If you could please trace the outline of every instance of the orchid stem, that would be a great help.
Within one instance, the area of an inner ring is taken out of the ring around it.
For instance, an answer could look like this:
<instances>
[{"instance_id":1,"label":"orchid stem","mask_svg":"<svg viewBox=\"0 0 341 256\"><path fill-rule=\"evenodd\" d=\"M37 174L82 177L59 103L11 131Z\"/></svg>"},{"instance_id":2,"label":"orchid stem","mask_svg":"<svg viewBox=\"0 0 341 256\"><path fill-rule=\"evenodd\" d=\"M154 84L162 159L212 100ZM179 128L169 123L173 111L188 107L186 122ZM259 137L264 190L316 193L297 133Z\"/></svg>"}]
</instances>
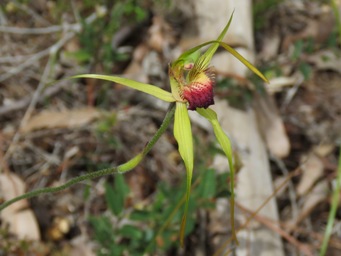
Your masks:
<instances>
[{"instance_id":1,"label":"orchid stem","mask_svg":"<svg viewBox=\"0 0 341 256\"><path fill-rule=\"evenodd\" d=\"M152 138L147 144L144 148L142 152L126 163L119 166L103 169L93 172L89 173L70 179L69 181L62 185L54 187L42 188L32 191L16 197L5 202L0 205L0 211L1 211L12 204L23 199L27 199L41 195L41 194L54 193L64 190L72 186L85 180L90 180L99 177L112 174L121 173L121 174L129 171L133 169L148 153L166 130L171 122L173 118L175 111L175 105L176 104L172 103L169 108L163 121L161 125L155 134Z\"/></svg>"}]
</instances>

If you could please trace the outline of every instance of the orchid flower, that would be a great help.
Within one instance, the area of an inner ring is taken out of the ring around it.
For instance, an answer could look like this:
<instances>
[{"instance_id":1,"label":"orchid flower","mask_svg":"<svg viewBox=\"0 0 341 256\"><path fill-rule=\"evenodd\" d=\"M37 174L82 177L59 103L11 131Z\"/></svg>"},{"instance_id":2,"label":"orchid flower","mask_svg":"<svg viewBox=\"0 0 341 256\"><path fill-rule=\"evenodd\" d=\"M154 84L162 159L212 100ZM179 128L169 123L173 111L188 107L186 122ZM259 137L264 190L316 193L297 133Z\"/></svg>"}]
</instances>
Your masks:
<instances>
[{"instance_id":1,"label":"orchid flower","mask_svg":"<svg viewBox=\"0 0 341 256\"><path fill-rule=\"evenodd\" d=\"M233 15L232 14L227 24L217 39L197 46L185 52L176 60L169 65L169 75L171 92L167 91L155 86L120 77L94 74L86 74L74 76L73 78L92 78L110 81L121 84L153 96L166 102L175 103L174 130L174 135L177 142L180 155L184 162L187 174L186 185L186 196L184 213L181 225L180 234L181 245L183 242L186 224L186 219L190 194L194 161L193 143L190 118L189 117L188 111L195 111L208 120L212 125L214 133L229 162L231 191L231 219L232 231L235 239L234 224L234 170L232 158L232 150L230 141L218 122L217 115L209 106L214 104L214 94L215 78L213 68L208 66L214 54L219 46L223 47L256 74L265 81L268 81L259 71L236 51L231 47L222 41L231 23ZM144 155L139 155L127 163L121 166L124 170L133 168L142 160ZM204 53L200 55L199 51L203 46L211 45Z\"/></svg>"}]
</instances>

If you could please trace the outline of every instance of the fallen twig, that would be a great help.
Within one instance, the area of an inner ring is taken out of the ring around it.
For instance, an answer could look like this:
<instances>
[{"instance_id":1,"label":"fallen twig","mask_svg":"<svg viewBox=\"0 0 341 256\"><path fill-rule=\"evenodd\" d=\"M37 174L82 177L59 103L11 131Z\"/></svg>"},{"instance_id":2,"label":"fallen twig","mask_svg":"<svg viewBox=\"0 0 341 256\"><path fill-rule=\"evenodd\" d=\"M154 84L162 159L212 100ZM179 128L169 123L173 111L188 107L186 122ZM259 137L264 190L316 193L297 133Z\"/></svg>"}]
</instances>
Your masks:
<instances>
[{"instance_id":1,"label":"fallen twig","mask_svg":"<svg viewBox=\"0 0 341 256\"><path fill-rule=\"evenodd\" d=\"M34 62L52 53L54 54L56 52L68 41L73 37L74 37L77 31L78 33L81 29L81 24L74 24L73 26L73 30L68 32L56 43L50 47L34 55L25 61L25 62L18 66L11 69L4 74L0 76L0 82L4 81L5 80L22 71L29 66ZM95 15L97 14L92 14L86 19L86 23L90 23L94 21L97 16ZM0 33L2 28L4 27L0 27Z\"/></svg>"},{"instance_id":2,"label":"fallen twig","mask_svg":"<svg viewBox=\"0 0 341 256\"><path fill-rule=\"evenodd\" d=\"M50 72L53 57L63 45L76 35L76 31L72 31L66 33L59 41L47 49L27 60L24 64L14 68L14 71L8 73L0 77L0 82L10 77L26 68L27 66L32 64L32 59L35 61L47 55L51 56L50 57L37 88L34 93L28 105L28 109L26 111L14 136L13 137L11 142L1 162L6 161L13 151L17 142L20 138L20 133L22 128L30 117L37 103L38 103ZM90 23L94 21L98 15L92 13L86 20L86 22ZM81 24L77 24L79 27L79 31L81 28Z\"/></svg>"},{"instance_id":3,"label":"fallen twig","mask_svg":"<svg viewBox=\"0 0 341 256\"><path fill-rule=\"evenodd\" d=\"M306 245L300 242L279 226L278 223L275 223L271 220L266 217L258 215L239 204L237 203L235 205L243 211L251 215L253 219L264 225L278 234L285 239L290 243L296 247L307 256L312 256L314 255L311 251L308 245Z\"/></svg>"},{"instance_id":4,"label":"fallen twig","mask_svg":"<svg viewBox=\"0 0 341 256\"><path fill-rule=\"evenodd\" d=\"M11 3L17 8L21 10L31 16L38 21L43 24L50 24L50 22L44 18L32 9L26 4L23 4L19 2L16 0L12 0Z\"/></svg>"},{"instance_id":5,"label":"fallen twig","mask_svg":"<svg viewBox=\"0 0 341 256\"><path fill-rule=\"evenodd\" d=\"M7 33L26 35L35 35L48 34L60 32L65 31L79 32L81 30L82 26L79 22L74 24L70 24L56 25L47 27L37 28L24 28L16 27L4 26L0 26L0 32ZM98 16L94 13L85 19L85 23L89 24L93 22L97 17Z\"/></svg>"},{"instance_id":6,"label":"fallen twig","mask_svg":"<svg viewBox=\"0 0 341 256\"><path fill-rule=\"evenodd\" d=\"M55 25L55 26L44 27L40 28L24 28L16 27L4 26L0 26L0 32L7 33L17 34L26 35L34 35L49 34L63 31L64 30L65 30L64 26ZM69 25L67 30L71 30L69 29L72 28L72 24L71 26Z\"/></svg>"},{"instance_id":7,"label":"fallen twig","mask_svg":"<svg viewBox=\"0 0 341 256\"><path fill-rule=\"evenodd\" d=\"M296 220L299 214L299 212L297 204L297 194L296 194L294 185L292 181L293 180L288 180L288 187L290 202L292 209L292 216L293 220ZM284 163L282 160L272 154L270 154L270 158L274 161L285 177L289 176L289 172Z\"/></svg>"},{"instance_id":8,"label":"fallen twig","mask_svg":"<svg viewBox=\"0 0 341 256\"><path fill-rule=\"evenodd\" d=\"M21 110L25 108L29 105L32 100L33 95L29 95L9 105L1 106L0 109L0 116L2 116L10 114L16 111ZM42 92L41 96L38 100L38 103L49 97L50 97L57 93L67 85L66 81L59 81L54 84L54 86L49 87Z\"/></svg>"},{"instance_id":9,"label":"fallen twig","mask_svg":"<svg viewBox=\"0 0 341 256\"><path fill-rule=\"evenodd\" d=\"M286 177L285 181L280 184L274 191L272 195L267 198L256 210L252 212L251 216L249 216L245 222L238 228L237 233L241 230L248 226L249 224L254 218L273 197L286 185L289 180L290 180L295 176L300 174L302 172L301 171L300 167L298 167ZM214 256L217 256L222 254L222 253L227 247L231 242L232 238L230 238L222 244L219 248L214 254ZM311 254L306 254L309 255L313 255Z\"/></svg>"}]
</instances>

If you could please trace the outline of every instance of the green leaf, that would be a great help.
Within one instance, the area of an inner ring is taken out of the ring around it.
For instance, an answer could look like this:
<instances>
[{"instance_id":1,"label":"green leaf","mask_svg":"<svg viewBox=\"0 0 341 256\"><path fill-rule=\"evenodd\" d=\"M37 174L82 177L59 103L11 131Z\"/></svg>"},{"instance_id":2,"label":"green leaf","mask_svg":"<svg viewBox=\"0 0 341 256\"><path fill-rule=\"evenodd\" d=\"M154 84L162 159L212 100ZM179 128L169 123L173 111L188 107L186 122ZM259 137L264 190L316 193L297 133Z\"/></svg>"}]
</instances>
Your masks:
<instances>
[{"instance_id":1,"label":"green leaf","mask_svg":"<svg viewBox=\"0 0 341 256\"><path fill-rule=\"evenodd\" d=\"M217 187L215 197L218 198L229 198L231 195L230 190L228 186L229 173L225 172L224 173L218 174L217 179Z\"/></svg>"},{"instance_id":2,"label":"green leaf","mask_svg":"<svg viewBox=\"0 0 341 256\"><path fill-rule=\"evenodd\" d=\"M91 74L84 74L80 75L72 76L71 79L76 78L88 78L99 79L109 81L116 83L121 84L134 89L148 94L165 101L168 102L174 102L175 100L170 92L168 92L160 88L153 85L143 83L135 81L130 79L114 76L103 75Z\"/></svg>"},{"instance_id":3,"label":"green leaf","mask_svg":"<svg viewBox=\"0 0 341 256\"><path fill-rule=\"evenodd\" d=\"M121 213L123 209L124 204L124 200L122 196L123 195L118 194L113 188L111 184L105 184L105 196L107 204L109 208L112 212L113 214L117 215Z\"/></svg>"},{"instance_id":4,"label":"green leaf","mask_svg":"<svg viewBox=\"0 0 341 256\"><path fill-rule=\"evenodd\" d=\"M311 77L312 71L312 66L309 64L305 62L304 62L299 65L299 69L303 75L304 77L305 82L307 80Z\"/></svg>"},{"instance_id":5,"label":"green leaf","mask_svg":"<svg viewBox=\"0 0 341 256\"><path fill-rule=\"evenodd\" d=\"M115 186L115 190L125 198L129 193L130 192L129 187L125 181L124 176L120 174L118 174L114 176L115 180L114 181Z\"/></svg>"},{"instance_id":6,"label":"green leaf","mask_svg":"<svg viewBox=\"0 0 341 256\"><path fill-rule=\"evenodd\" d=\"M87 62L91 60L92 56L88 51L84 49L80 49L80 50L73 52L66 52L65 55L67 57L73 58L74 59L81 63Z\"/></svg>"},{"instance_id":7,"label":"green leaf","mask_svg":"<svg viewBox=\"0 0 341 256\"><path fill-rule=\"evenodd\" d=\"M180 242L183 247L184 234L185 234L186 221L188 208L189 197L190 197L191 184L193 169L193 144L191 126L186 104L178 102L177 101L176 106L174 126L174 135L176 139L178 144L179 152L185 164L187 174L186 185L186 198L184 215L183 215L180 232Z\"/></svg>"},{"instance_id":8,"label":"green leaf","mask_svg":"<svg viewBox=\"0 0 341 256\"><path fill-rule=\"evenodd\" d=\"M129 188L125 182L124 179L123 175L115 175L115 183L114 188L111 184L107 183L105 185L105 197L108 205L110 209L115 215L119 215L122 211L124 209L125 199L129 192Z\"/></svg>"},{"instance_id":9,"label":"green leaf","mask_svg":"<svg viewBox=\"0 0 341 256\"><path fill-rule=\"evenodd\" d=\"M186 221L186 224L184 228L184 236L186 236L190 235L193 231L195 227L196 222L195 218L192 213L191 209L189 209L188 215L189 215ZM192 199L191 201L190 199L189 208L191 208L191 203Z\"/></svg>"},{"instance_id":10,"label":"green leaf","mask_svg":"<svg viewBox=\"0 0 341 256\"><path fill-rule=\"evenodd\" d=\"M102 245L102 247L106 248L110 247L111 244L114 243L116 238L115 233L112 228L112 225L110 221L107 217L103 216L98 217L90 216L89 219L90 225L93 227L94 231L93 238Z\"/></svg>"},{"instance_id":11,"label":"green leaf","mask_svg":"<svg viewBox=\"0 0 341 256\"><path fill-rule=\"evenodd\" d=\"M140 221L144 221L144 222L152 219L153 215L153 213L149 211L143 210L135 210L130 214L130 218L131 220Z\"/></svg>"},{"instance_id":12,"label":"green leaf","mask_svg":"<svg viewBox=\"0 0 341 256\"><path fill-rule=\"evenodd\" d=\"M204 170L201 181L200 185L199 185L197 190L201 193L201 197L206 199L210 199L214 197L216 193L216 179L214 170L210 169L206 170Z\"/></svg>"},{"instance_id":13,"label":"green leaf","mask_svg":"<svg viewBox=\"0 0 341 256\"><path fill-rule=\"evenodd\" d=\"M126 197L127 196L129 192L129 188L125 182L124 179L123 175L115 175L115 183L114 187L106 182L105 187L105 197L108 205L113 214L118 215L121 213L124 208L124 204Z\"/></svg>"},{"instance_id":14,"label":"green leaf","mask_svg":"<svg viewBox=\"0 0 341 256\"><path fill-rule=\"evenodd\" d=\"M215 135L218 141L228 160L230 169L230 189L231 195L230 199L231 207L231 225L232 233L234 240L238 243L236 236L235 230L234 219L234 175L233 154L231 144L229 139L221 127L219 123L217 118L217 114L211 109L197 108L197 112L208 120L212 125L214 132Z\"/></svg>"},{"instance_id":15,"label":"green leaf","mask_svg":"<svg viewBox=\"0 0 341 256\"><path fill-rule=\"evenodd\" d=\"M123 236L129 238L133 240L141 240L143 236L143 232L141 230L134 226L130 225L125 225L120 229L119 233Z\"/></svg>"}]
</instances>

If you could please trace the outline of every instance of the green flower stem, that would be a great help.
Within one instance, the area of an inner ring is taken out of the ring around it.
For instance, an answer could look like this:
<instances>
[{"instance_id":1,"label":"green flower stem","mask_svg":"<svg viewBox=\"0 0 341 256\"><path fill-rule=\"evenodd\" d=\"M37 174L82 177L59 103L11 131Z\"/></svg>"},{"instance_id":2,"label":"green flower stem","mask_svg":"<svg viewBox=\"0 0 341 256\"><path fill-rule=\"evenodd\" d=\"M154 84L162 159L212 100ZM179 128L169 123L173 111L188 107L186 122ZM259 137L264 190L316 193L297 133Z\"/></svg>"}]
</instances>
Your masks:
<instances>
[{"instance_id":1,"label":"green flower stem","mask_svg":"<svg viewBox=\"0 0 341 256\"><path fill-rule=\"evenodd\" d=\"M172 210L167 216L161 226L155 234L153 238L149 243L147 247L145 248L144 252L143 256L144 255L149 252L150 254L152 251L153 247L156 242L156 238L161 235L162 232L170 225L176 214L179 210L182 205L186 202L186 194L184 194ZM195 181L192 186L192 190L193 189L198 186L198 185L201 181L201 179L199 176Z\"/></svg>"},{"instance_id":2,"label":"green flower stem","mask_svg":"<svg viewBox=\"0 0 341 256\"><path fill-rule=\"evenodd\" d=\"M0 205L0 211L1 211L10 205L18 201L23 199L27 199L41 195L41 194L54 193L61 191L70 187L85 180L93 179L99 177L112 174L119 173L124 173L129 171L133 169L147 154L152 148L166 130L173 118L175 111L175 105L176 104L172 103L161 125L155 134L152 138L147 144L144 148L142 152L127 162L119 166L100 170L82 175L78 177L73 178L64 184L60 186L44 188L38 189L24 194L9 200L5 202Z\"/></svg>"},{"instance_id":3,"label":"green flower stem","mask_svg":"<svg viewBox=\"0 0 341 256\"><path fill-rule=\"evenodd\" d=\"M339 159L336 177L336 183L335 187L333 191L331 202L331 208L329 212L328 220L323 241L320 250L320 254L318 255L322 256L326 255L330 238L333 232L333 227L335 220L339 203L340 194L341 188L341 150L339 154Z\"/></svg>"}]
</instances>

